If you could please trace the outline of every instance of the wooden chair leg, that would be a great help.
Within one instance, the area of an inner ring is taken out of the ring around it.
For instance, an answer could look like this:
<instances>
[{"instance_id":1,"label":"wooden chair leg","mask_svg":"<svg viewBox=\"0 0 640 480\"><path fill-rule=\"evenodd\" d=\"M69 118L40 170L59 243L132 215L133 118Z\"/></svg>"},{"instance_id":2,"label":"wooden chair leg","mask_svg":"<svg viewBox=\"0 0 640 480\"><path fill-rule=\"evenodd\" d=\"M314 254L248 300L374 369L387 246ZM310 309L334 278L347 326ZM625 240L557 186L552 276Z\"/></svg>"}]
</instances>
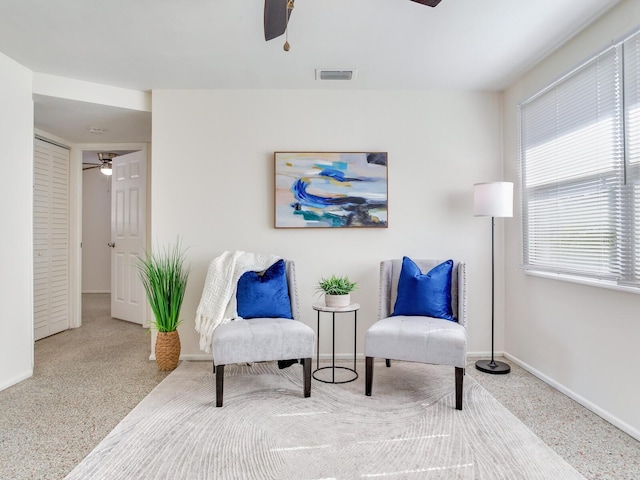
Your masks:
<instances>
[{"instance_id":1,"label":"wooden chair leg","mask_svg":"<svg viewBox=\"0 0 640 480\"><path fill-rule=\"evenodd\" d=\"M372 389L373 371L374 364L373 363L374 357L366 357L365 362L365 396L371 396Z\"/></svg>"},{"instance_id":2,"label":"wooden chair leg","mask_svg":"<svg viewBox=\"0 0 640 480\"><path fill-rule=\"evenodd\" d=\"M391 359L385 359L386 367L389 368L390 368L391 365L390 360Z\"/></svg>"},{"instance_id":3,"label":"wooden chair leg","mask_svg":"<svg viewBox=\"0 0 640 480\"><path fill-rule=\"evenodd\" d=\"M216 368L216 407L222 407L223 403L223 395L224 373L225 365L218 365Z\"/></svg>"},{"instance_id":4,"label":"wooden chair leg","mask_svg":"<svg viewBox=\"0 0 640 480\"><path fill-rule=\"evenodd\" d=\"M300 361L303 365L304 385L304 397L306 398L310 397L311 393L311 364L312 358L305 358Z\"/></svg>"},{"instance_id":5,"label":"wooden chair leg","mask_svg":"<svg viewBox=\"0 0 640 480\"><path fill-rule=\"evenodd\" d=\"M465 369L463 368L455 367L455 384L456 406L456 410L462 410L463 386L463 381Z\"/></svg>"}]
</instances>

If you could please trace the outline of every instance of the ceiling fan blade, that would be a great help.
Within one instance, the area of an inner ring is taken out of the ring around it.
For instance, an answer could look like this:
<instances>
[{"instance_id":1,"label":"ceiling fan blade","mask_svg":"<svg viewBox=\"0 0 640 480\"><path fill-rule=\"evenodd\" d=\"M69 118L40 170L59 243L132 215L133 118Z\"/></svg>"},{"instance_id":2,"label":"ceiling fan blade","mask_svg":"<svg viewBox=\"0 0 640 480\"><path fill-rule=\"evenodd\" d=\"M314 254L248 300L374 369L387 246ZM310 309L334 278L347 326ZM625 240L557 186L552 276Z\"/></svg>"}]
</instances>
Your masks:
<instances>
[{"instance_id":1,"label":"ceiling fan blade","mask_svg":"<svg viewBox=\"0 0 640 480\"><path fill-rule=\"evenodd\" d=\"M287 0L265 0L264 9L264 28L265 40L268 41L281 35L285 32L288 20L291 14L291 10L287 15Z\"/></svg>"},{"instance_id":2,"label":"ceiling fan blade","mask_svg":"<svg viewBox=\"0 0 640 480\"><path fill-rule=\"evenodd\" d=\"M432 7L436 7L440 2L442 0L411 0L413 1L420 4Z\"/></svg>"},{"instance_id":3,"label":"ceiling fan blade","mask_svg":"<svg viewBox=\"0 0 640 480\"><path fill-rule=\"evenodd\" d=\"M85 165L91 165L89 166L83 166L83 171L86 170L96 168L98 168L102 166L101 164L82 164Z\"/></svg>"}]
</instances>

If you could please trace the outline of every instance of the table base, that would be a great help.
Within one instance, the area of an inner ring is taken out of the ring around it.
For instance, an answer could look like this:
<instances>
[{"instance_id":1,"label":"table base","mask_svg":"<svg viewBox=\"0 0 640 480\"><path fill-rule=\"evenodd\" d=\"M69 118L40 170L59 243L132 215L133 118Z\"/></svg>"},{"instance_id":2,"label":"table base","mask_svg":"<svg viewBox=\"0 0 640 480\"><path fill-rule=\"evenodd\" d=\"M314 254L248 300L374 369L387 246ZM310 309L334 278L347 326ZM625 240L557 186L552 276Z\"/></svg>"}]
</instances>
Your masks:
<instances>
[{"instance_id":1,"label":"table base","mask_svg":"<svg viewBox=\"0 0 640 480\"><path fill-rule=\"evenodd\" d=\"M358 373L354 369L346 367L338 366L328 366L324 367L318 368L314 370L312 375L315 380L325 383L334 384L342 384L351 382L355 381L358 377ZM318 378L314 375L320 370L331 369L333 370L333 378L335 378L335 370L340 369L349 371L355 374L354 378L342 381L329 380L325 380Z\"/></svg>"}]
</instances>

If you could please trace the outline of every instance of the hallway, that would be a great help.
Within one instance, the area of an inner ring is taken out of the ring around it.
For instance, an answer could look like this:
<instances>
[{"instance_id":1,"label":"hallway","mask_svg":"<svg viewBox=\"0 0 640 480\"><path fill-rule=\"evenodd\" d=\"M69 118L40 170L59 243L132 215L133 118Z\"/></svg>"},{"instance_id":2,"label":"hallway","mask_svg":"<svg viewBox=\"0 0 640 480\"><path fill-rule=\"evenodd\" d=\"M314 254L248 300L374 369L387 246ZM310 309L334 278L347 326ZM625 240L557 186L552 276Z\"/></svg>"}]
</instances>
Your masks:
<instances>
[{"instance_id":1,"label":"hallway","mask_svg":"<svg viewBox=\"0 0 640 480\"><path fill-rule=\"evenodd\" d=\"M168 373L158 371L155 362L148 360L150 348L150 333L141 326L110 318L110 294L83 294L83 326L45 338L35 343L35 367L33 377L0 392L0 479L61 479L94 448Z\"/></svg>"}]
</instances>

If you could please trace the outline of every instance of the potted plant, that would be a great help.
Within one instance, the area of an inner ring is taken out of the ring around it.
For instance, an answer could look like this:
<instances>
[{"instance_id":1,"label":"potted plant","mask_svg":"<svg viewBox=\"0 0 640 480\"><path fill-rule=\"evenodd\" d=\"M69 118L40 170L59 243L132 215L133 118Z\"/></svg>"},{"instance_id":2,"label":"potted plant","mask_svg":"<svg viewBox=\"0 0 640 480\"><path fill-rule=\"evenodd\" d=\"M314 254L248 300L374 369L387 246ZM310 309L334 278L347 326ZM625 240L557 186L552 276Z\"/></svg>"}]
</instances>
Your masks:
<instances>
[{"instance_id":1,"label":"potted plant","mask_svg":"<svg viewBox=\"0 0 640 480\"><path fill-rule=\"evenodd\" d=\"M158 252L145 252L145 256L140 258L138 266L141 279L146 292L147 298L154 315L154 319L151 326L157 330L155 349L156 362L159 370L166 371L175 369L178 363L181 349L179 335L177 329L181 322L179 317L187 283L188 269L184 266L185 254L178 241L174 246L168 246Z\"/></svg>"},{"instance_id":2,"label":"potted plant","mask_svg":"<svg viewBox=\"0 0 640 480\"><path fill-rule=\"evenodd\" d=\"M344 307L349 306L351 302L350 298L350 294L356 287L356 282L351 282L348 276L339 277L333 274L330 278L321 278L318 284L318 291L324 294L325 304L329 307Z\"/></svg>"}]
</instances>

